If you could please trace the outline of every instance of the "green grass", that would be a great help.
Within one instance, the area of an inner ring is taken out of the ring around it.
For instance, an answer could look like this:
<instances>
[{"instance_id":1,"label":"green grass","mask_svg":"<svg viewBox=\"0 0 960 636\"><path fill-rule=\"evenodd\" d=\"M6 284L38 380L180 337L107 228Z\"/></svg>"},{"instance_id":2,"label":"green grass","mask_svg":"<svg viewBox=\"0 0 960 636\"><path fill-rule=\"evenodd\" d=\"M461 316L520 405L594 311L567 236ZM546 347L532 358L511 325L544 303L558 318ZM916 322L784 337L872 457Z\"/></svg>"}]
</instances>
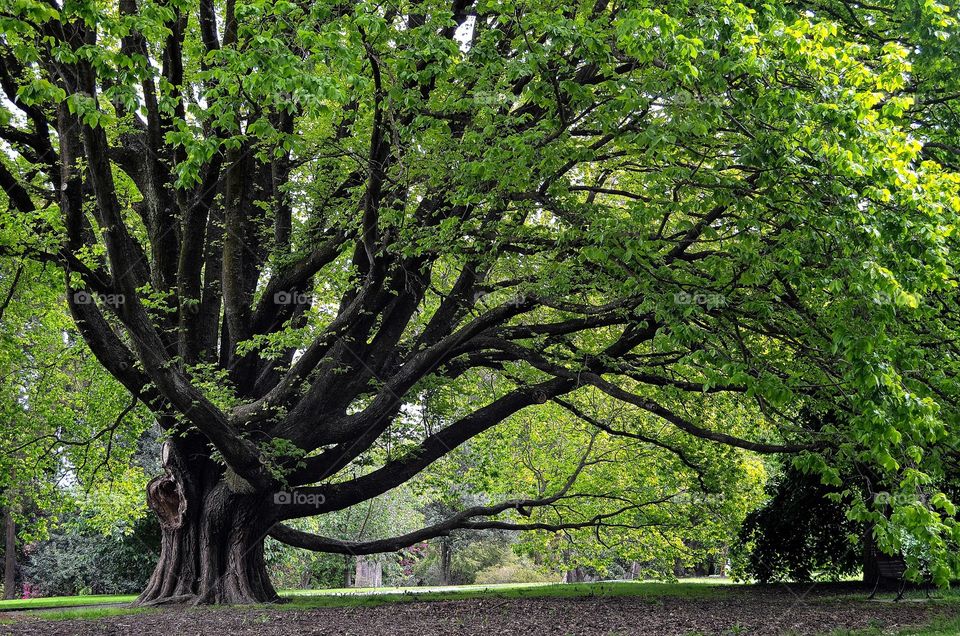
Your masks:
<instances>
[{"instance_id":1,"label":"green grass","mask_svg":"<svg viewBox=\"0 0 960 636\"><path fill-rule=\"evenodd\" d=\"M433 590L446 591L450 587L452 591L475 590L488 590L533 587L538 587L546 585L552 585L552 583L521 583L517 584L462 585L456 586L429 586L424 588L408 587L350 588L306 589L281 590L280 593L282 597L295 599L299 597L357 595L380 594L425 593Z\"/></svg>"},{"instance_id":2,"label":"green grass","mask_svg":"<svg viewBox=\"0 0 960 636\"><path fill-rule=\"evenodd\" d=\"M159 611L159 608L134 608L124 607L90 608L82 608L44 611L36 616L45 620L65 620L76 619L91 620L114 616L140 614Z\"/></svg>"},{"instance_id":3,"label":"green grass","mask_svg":"<svg viewBox=\"0 0 960 636\"><path fill-rule=\"evenodd\" d=\"M421 591L416 588L381 588L361 589L355 588L320 590L294 590L281 592L287 602L269 607L277 609L306 609L326 607L372 607L386 604L428 601L466 600L480 598L506 599L525 598L560 598L602 596L633 596L652 599L664 597L704 598L722 595L725 589L718 585L708 585L706 580L701 582L666 583L644 582L609 582L574 584L549 583L459 586L451 590ZM0 611L39 610L34 616L47 620L56 620L82 618L98 618L149 611L142 608L122 608L74 607L80 605L132 602L136 596L79 596L42 598L1 602Z\"/></svg>"},{"instance_id":4,"label":"green grass","mask_svg":"<svg viewBox=\"0 0 960 636\"><path fill-rule=\"evenodd\" d=\"M960 587L952 587L947 589L930 589L928 593L922 589L909 589L904 592L903 602L911 602L920 601L934 605L960 605ZM868 599L869 594L868 590L858 594L847 594L832 596L823 596L824 600L848 601L853 600L863 601ZM874 602L892 602L895 597L896 593L889 590L879 592Z\"/></svg>"},{"instance_id":5,"label":"green grass","mask_svg":"<svg viewBox=\"0 0 960 636\"><path fill-rule=\"evenodd\" d=\"M65 607L102 604L129 603L136 599L136 595L87 595L85 596L68 596L24 599L0 600L0 611L10 611Z\"/></svg>"},{"instance_id":6,"label":"green grass","mask_svg":"<svg viewBox=\"0 0 960 636\"><path fill-rule=\"evenodd\" d=\"M480 598L507 599L528 598L550 598L631 596L651 599L663 597L704 598L722 596L726 590L718 585L706 585L701 583L611 582L571 584L554 583L548 584L524 584L477 586L463 586L454 590L432 591L418 591L414 588L405 588L402 592L386 593L382 589L372 594L356 594L349 590L338 593L334 591L285 594L290 601L280 608L305 609L323 607L368 607L407 602L465 600Z\"/></svg>"},{"instance_id":7,"label":"green grass","mask_svg":"<svg viewBox=\"0 0 960 636\"><path fill-rule=\"evenodd\" d=\"M450 601L476 599L566 598L579 597L635 597L652 601L661 598L720 598L745 588L715 579L702 579L670 583L648 582L605 582L574 584L548 583L460 586L450 589L394 588L360 589L294 590L281 592L286 603L268 606L274 610L348 607L370 607L399 603ZM34 599L0 602L0 610L26 610L41 609L32 616L43 620L96 619L112 616L158 611L154 608L105 607L70 608L81 604L126 603L134 600L134 596L81 596ZM827 636L943 636L960 634L960 617L937 620L927 627L907 629L892 633L876 628L857 631L837 631ZM960 592L951 591L934 593L941 597L931 604L956 604L960 599ZM266 606L237 607L236 610L262 609ZM849 595L836 600L853 600ZM923 594L915 591L907 595Z\"/></svg>"},{"instance_id":8,"label":"green grass","mask_svg":"<svg viewBox=\"0 0 960 636\"><path fill-rule=\"evenodd\" d=\"M960 617L935 619L931 624L926 626L901 629L895 632L874 627L862 630L843 630L830 632L829 636L954 636L960 633Z\"/></svg>"}]
</instances>

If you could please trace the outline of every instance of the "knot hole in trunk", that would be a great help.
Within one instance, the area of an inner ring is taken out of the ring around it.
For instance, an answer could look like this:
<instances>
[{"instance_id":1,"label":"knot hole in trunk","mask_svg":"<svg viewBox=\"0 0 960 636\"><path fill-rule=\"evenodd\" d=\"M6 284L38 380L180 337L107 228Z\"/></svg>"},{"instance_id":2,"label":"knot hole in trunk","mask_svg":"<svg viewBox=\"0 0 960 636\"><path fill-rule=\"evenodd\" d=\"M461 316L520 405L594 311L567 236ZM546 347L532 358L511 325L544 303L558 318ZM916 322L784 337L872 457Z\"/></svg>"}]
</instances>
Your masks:
<instances>
[{"instance_id":1,"label":"knot hole in trunk","mask_svg":"<svg viewBox=\"0 0 960 636\"><path fill-rule=\"evenodd\" d=\"M168 474L154 478L147 484L147 501L149 506L158 517L162 526L171 529L177 529L181 527L187 506L186 498L184 497L182 489L177 481L173 476Z\"/></svg>"}]
</instances>

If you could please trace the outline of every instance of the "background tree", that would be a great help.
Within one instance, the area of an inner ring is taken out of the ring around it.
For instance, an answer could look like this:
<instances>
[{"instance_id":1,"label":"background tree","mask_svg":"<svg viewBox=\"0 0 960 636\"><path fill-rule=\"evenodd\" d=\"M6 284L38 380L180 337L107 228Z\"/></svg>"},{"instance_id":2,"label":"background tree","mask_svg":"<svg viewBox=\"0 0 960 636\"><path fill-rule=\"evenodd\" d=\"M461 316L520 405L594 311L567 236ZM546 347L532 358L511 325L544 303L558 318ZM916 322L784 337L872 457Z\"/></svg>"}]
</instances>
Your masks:
<instances>
[{"instance_id":1,"label":"background tree","mask_svg":"<svg viewBox=\"0 0 960 636\"><path fill-rule=\"evenodd\" d=\"M295 520L291 525L297 530L334 536L357 542L389 538L396 534L413 531L424 525L420 495L408 486L402 486L357 506L319 516ZM307 552L283 544L272 539L267 539L267 566L276 584L288 588L337 588L353 586L356 563L354 555L347 553L343 554ZM391 554L381 558L385 585L399 585L410 582L399 566L400 555Z\"/></svg>"},{"instance_id":2,"label":"background tree","mask_svg":"<svg viewBox=\"0 0 960 636\"><path fill-rule=\"evenodd\" d=\"M952 99L950 74L911 75L956 46L954 18L937 3L919 3L900 21L902 2L871 8L843 4L853 28L841 28L828 9L721 1L537 3L450 2L372 3L282 2L23 0L2 7L0 136L9 150L0 157L0 180L7 197L0 247L9 256L56 264L66 273L68 306L83 337L104 368L150 409L169 436L161 457L165 473L148 484L148 501L162 523L162 557L140 601L254 602L277 598L263 563L264 535L308 549L359 554L393 549L461 528L572 530L601 527L652 503L639 497L568 520L525 517L564 498L596 503L601 493L574 487L595 460L585 453L556 491L462 510L438 524L388 540L354 542L303 533L281 522L350 508L407 482L461 444L527 410L561 407L609 436L589 407L600 397L624 404L644 424L626 437L673 452L660 436L685 435L759 453L800 453L803 466L835 484L843 461L867 463L903 492L927 490L950 457L956 422L953 235L958 179L932 144L941 144L943 118L914 116L914 104ZM938 582L959 568L953 502L939 490L887 515L854 500L855 514L876 519L883 548L896 551L905 533L930 547ZM489 388L439 428L419 425L416 410L434 395L472 393L480 383ZM844 425L810 429L797 415L801 409L842 411ZM737 408L761 413L744 427L717 415ZM386 449L383 462L356 473L350 469Z\"/></svg>"},{"instance_id":3,"label":"background tree","mask_svg":"<svg viewBox=\"0 0 960 636\"><path fill-rule=\"evenodd\" d=\"M515 561L512 549L515 539L512 533L495 529L485 530L453 530L447 535L430 540L422 560L417 565L415 571L416 581L429 585L456 585L473 584L479 572ZM486 499L461 495L455 506L450 506L441 501L432 501L425 508L424 518L427 523L438 523L468 507L487 504ZM543 580L548 577L541 576L535 580Z\"/></svg>"},{"instance_id":4,"label":"background tree","mask_svg":"<svg viewBox=\"0 0 960 636\"><path fill-rule=\"evenodd\" d=\"M864 542L867 536L864 524L848 519L845 506L829 496L838 494L840 489L823 485L817 475L805 475L796 469L788 468L771 482L769 489L770 500L747 516L741 529L735 551L734 564L739 574L765 583L773 581L788 581L809 582L816 577L837 580L842 577L859 573L865 565Z\"/></svg>"},{"instance_id":5,"label":"background tree","mask_svg":"<svg viewBox=\"0 0 960 636\"><path fill-rule=\"evenodd\" d=\"M93 531L115 531L141 517L145 507L142 500L143 468L130 462L146 424L145 409L136 409L124 388L106 373L79 337L63 303L62 277L54 268L33 262L4 258L0 260L0 435L0 502L5 514L5 596L13 597L22 564L16 562L28 543L44 538L67 517L84 512Z\"/></svg>"},{"instance_id":6,"label":"background tree","mask_svg":"<svg viewBox=\"0 0 960 636\"><path fill-rule=\"evenodd\" d=\"M515 426L501 427L515 458L514 468L504 470L500 487L533 499L538 493L559 491L571 473L570 463L588 447L591 451L573 486L578 493L594 493L595 497L575 497L531 511L531 518L549 525L595 517L606 517L601 527L571 528L560 534L534 533L520 537L519 549L552 569L569 571L588 570L601 576L625 578L633 563L633 575L673 578L677 568L694 566L714 557L725 561L725 551L748 511L759 504L767 474L758 455L663 429L662 422L632 413L619 404L595 396L579 408L561 397L554 412L546 414L542 423L529 416L518 417ZM761 428L759 414L728 409L717 415L729 432ZM497 457L496 452L484 448L481 453ZM703 413L703 422L714 420Z\"/></svg>"},{"instance_id":7,"label":"background tree","mask_svg":"<svg viewBox=\"0 0 960 636\"><path fill-rule=\"evenodd\" d=\"M24 578L34 593L46 596L63 596L93 594L129 594L141 591L151 575L160 547L160 532L155 516L145 516L126 527L115 527L112 532L104 533L95 520L92 524L89 514L68 515L45 539L29 545L29 559L24 565Z\"/></svg>"}]
</instances>

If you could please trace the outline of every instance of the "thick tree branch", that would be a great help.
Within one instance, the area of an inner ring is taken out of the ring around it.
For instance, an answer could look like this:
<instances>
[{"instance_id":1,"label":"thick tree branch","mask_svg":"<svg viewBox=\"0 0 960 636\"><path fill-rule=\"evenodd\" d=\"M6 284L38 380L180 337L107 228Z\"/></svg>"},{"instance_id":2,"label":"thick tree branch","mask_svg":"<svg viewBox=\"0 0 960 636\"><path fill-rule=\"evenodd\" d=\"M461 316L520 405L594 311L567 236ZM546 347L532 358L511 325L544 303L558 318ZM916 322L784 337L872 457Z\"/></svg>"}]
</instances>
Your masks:
<instances>
[{"instance_id":1,"label":"thick tree branch","mask_svg":"<svg viewBox=\"0 0 960 636\"><path fill-rule=\"evenodd\" d=\"M748 441L728 434L699 427L652 400L630 393L592 373L585 373L581 377L585 383L591 384L610 396L638 407L667 421L690 435L743 449L765 454L778 453L796 453L821 449L826 445L822 442L803 444L774 444Z\"/></svg>"}]
</instances>

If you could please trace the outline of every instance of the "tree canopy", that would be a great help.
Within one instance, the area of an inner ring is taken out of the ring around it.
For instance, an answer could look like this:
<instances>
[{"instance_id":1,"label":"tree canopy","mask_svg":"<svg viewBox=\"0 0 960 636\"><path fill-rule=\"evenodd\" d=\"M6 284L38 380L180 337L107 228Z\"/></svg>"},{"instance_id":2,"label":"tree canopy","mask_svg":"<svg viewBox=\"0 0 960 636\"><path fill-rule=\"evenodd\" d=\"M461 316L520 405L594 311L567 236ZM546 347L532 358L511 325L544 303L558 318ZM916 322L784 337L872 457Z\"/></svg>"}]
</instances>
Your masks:
<instances>
[{"instance_id":1,"label":"tree canopy","mask_svg":"<svg viewBox=\"0 0 960 636\"><path fill-rule=\"evenodd\" d=\"M0 280L4 285L4 301L0 306L0 476L0 506L13 510L23 538L43 537L58 514L69 508L80 508L93 516L90 524L104 529L125 525L144 510L141 489L143 469L130 461L138 449L138 441L149 421L144 409L135 407L125 389L102 368L76 332L63 303L63 279L53 267L32 262L1 259Z\"/></svg>"},{"instance_id":2,"label":"tree canopy","mask_svg":"<svg viewBox=\"0 0 960 636\"><path fill-rule=\"evenodd\" d=\"M5 0L0 6L0 88L0 181L5 193L0 249L6 257L56 265L65 273L67 303L78 330L102 366L153 413L169 437L163 452L164 475L149 483L148 501L161 520L164 553L142 601L261 601L275 596L262 566L264 534L304 548L359 553L391 549L460 528L572 530L639 523L648 496L665 486L646 461L676 466L677 481L709 489L731 478L705 467L715 455L724 469L748 470L744 452L787 455L834 487L852 466L867 465L897 496L892 511L859 484L844 489L851 516L876 524L880 547L896 552L908 536L926 546L939 583L960 571L955 505L937 484L957 458L955 222L960 203L956 139L956 11L936 2L737 2L730 0L537 2L265 2L261 0ZM358 543L304 533L281 522L346 509L412 480L459 446L529 415L540 417L540 454L561 446L568 454L537 491L464 509L444 521L394 539ZM573 499L578 514L530 515Z\"/></svg>"}]
</instances>

